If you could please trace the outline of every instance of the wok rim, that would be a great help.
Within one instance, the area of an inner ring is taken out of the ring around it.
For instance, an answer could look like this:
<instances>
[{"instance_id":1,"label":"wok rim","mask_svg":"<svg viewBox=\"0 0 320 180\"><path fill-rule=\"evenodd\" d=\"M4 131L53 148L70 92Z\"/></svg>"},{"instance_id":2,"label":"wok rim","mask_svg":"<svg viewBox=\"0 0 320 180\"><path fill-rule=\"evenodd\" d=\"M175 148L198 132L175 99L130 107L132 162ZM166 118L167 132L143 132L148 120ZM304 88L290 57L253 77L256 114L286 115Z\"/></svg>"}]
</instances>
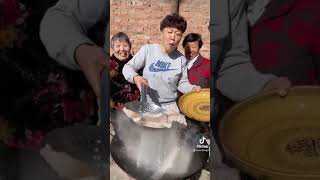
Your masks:
<instances>
[{"instance_id":1,"label":"wok rim","mask_svg":"<svg viewBox=\"0 0 320 180\"><path fill-rule=\"evenodd\" d=\"M224 122L232 116L233 112L249 103L255 100L262 98L266 96L275 95L279 93L275 90L272 91L259 93L260 94L249 97L242 101L236 104L227 111L220 121L219 125L218 126L218 138L222 146L223 151L225 152L226 158L230 160L235 164L242 166L238 168L247 172L247 173L252 175L257 173L253 173L258 171L261 175L265 175L271 177L278 176L282 176L286 178L320 178L320 170L318 174L312 173L305 174L297 173L291 173L282 171L278 171L274 169L268 168L263 167L263 166L253 162L249 160L246 160L237 153L224 142L224 133L222 131L224 128L225 124ZM303 90L319 90L320 92L320 86L302 85L304 86L299 86L291 87L289 91L293 91L298 90L296 91ZM242 167L245 166L245 168Z\"/></svg>"},{"instance_id":2,"label":"wok rim","mask_svg":"<svg viewBox=\"0 0 320 180\"><path fill-rule=\"evenodd\" d=\"M184 128L182 129L188 128L188 127L177 122L172 122L172 126L170 128L164 127L157 128L155 127L146 126L142 124L138 123L137 123L127 116L123 111L124 110L116 110L114 111L110 114L111 122L113 122L117 121L117 119L113 117L117 116L117 114L124 114L125 117L126 115L126 119L129 119L130 124L135 124L133 125L144 129L151 130L157 130L170 129L174 127L174 126L178 126L180 128Z\"/></svg>"}]
</instances>

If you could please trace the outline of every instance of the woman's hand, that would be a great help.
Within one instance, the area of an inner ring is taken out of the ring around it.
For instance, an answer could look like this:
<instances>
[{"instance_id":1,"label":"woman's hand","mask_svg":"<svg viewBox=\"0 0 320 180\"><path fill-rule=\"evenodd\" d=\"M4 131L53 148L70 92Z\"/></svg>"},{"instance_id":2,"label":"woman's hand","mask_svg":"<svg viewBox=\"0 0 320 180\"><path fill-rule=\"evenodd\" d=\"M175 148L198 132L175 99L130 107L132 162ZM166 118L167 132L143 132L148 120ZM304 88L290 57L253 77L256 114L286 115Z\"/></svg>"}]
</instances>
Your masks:
<instances>
[{"instance_id":1,"label":"woman's hand","mask_svg":"<svg viewBox=\"0 0 320 180\"><path fill-rule=\"evenodd\" d=\"M289 93L288 92L292 85L288 78L284 77L279 77L271 80L266 83L262 91L262 92L275 91L281 96L285 96Z\"/></svg>"},{"instance_id":2,"label":"woman's hand","mask_svg":"<svg viewBox=\"0 0 320 180\"><path fill-rule=\"evenodd\" d=\"M137 75L136 77L135 75L133 79L136 85L139 90L140 91L141 91L141 87L143 83L144 84L148 86L148 81L141 76Z\"/></svg>"},{"instance_id":3,"label":"woman's hand","mask_svg":"<svg viewBox=\"0 0 320 180\"><path fill-rule=\"evenodd\" d=\"M94 91L97 97L100 97L100 85L101 73L103 69L103 68L107 67L107 62L108 64L107 57L108 57L105 52L101 47L94 45L82 44L84 45L81 45L77 48L75 56L76 56L76 60L87 79Z\"/></svg>"},{"instance_id":4,"label":"woman's hand","mask_svg":"<svg viewBox=\"0 0 320 180\"><path fill-rule=\"evenodd\" d=\"M199 86L195 86L193 89L193 91L200 92L201 91L201 87Z\"/></svg>"}]
</instances>

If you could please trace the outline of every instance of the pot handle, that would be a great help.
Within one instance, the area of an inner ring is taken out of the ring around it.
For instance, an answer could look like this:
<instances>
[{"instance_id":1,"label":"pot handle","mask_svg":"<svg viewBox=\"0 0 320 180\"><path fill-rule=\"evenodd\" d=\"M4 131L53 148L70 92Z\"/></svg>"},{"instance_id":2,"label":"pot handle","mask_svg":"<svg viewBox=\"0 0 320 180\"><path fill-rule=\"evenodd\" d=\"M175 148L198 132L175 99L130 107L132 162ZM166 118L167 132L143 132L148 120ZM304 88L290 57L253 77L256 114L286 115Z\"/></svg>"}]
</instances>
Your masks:
<instances>
[{"instance_id":1,"label":"pot handle","mask_svg":"<svg viewBox=\"0 0 320 180\"><path fill-rule=\"evenodd\" d=\"M144 84L142 84L141 87L141 97L140 101L143 102L147 102L147 89L148 87Z\"/></svg>"}]
</instances>

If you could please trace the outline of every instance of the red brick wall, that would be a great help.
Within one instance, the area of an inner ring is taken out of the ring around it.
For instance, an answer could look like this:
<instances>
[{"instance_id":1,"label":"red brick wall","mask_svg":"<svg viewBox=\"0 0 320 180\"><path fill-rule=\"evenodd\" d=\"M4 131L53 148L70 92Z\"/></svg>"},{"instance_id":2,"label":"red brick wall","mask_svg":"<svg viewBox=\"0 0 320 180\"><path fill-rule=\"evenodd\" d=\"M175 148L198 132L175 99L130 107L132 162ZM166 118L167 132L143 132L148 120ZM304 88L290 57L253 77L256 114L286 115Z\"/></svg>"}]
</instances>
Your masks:
<instances>
[{"instance_id":1,"label":"red brick wall","mask_svg":"<svg viewBox=\"0 0 320 180\"><path fill-rule=\"evenodd\" d=\"M171 12L171 0L111 0L110 3L111 7L110 32L110 39L115 32L123 31L129 36L133 46L133 51L137 52L142 45L149 43L160 43L160 31L159 29L161 20L168 14ZM201 54L205 57L210 58L210 37L208 29L208 23L210 15L209 9L210 5L210 0L180 0L179 9L179 14L185 17L188 23L187 29L179 45L179 49L183 54L182 42L185 35L190 32L201 33L204 44L201 50Z\"/></svg>"}]
</instances>

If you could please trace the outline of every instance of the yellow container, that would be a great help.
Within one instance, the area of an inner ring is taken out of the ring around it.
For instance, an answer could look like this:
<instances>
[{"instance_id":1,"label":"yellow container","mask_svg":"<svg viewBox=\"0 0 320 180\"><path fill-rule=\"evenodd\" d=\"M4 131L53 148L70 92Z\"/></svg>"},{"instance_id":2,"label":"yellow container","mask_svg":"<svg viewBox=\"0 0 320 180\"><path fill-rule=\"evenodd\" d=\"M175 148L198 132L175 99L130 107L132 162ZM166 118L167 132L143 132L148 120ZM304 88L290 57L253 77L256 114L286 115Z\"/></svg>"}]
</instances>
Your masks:
<instances>
[{"instance_id":1,"label":"yellow container","mask_svg":"<svg viewBox=\"0 0 320 180\"><path fill-rule=\"evenodd\" d=\"M182 96L181 97L178 102L178 105L182 113L183 113L188 117L195 120L205 122L210 122L210 89L206 88L205 88L198 92L194 92L187 93Z\"/></svg>"},{"instance_id":2,"label":"yellow container","mask_svg":"<svg viewBox=\"0 0 320 180\"><path fill-rule=\"evenodd\" d=\"M311 180L320 179L320 87L300 86L291 89L286 97L281 97L276 93L269 93L250 98L236 105L227 112L220 123L219 130L219 138L221 142L227 158L233 161L238 168L257 178L276 180Z\"/></svg>"}]
</instances>

